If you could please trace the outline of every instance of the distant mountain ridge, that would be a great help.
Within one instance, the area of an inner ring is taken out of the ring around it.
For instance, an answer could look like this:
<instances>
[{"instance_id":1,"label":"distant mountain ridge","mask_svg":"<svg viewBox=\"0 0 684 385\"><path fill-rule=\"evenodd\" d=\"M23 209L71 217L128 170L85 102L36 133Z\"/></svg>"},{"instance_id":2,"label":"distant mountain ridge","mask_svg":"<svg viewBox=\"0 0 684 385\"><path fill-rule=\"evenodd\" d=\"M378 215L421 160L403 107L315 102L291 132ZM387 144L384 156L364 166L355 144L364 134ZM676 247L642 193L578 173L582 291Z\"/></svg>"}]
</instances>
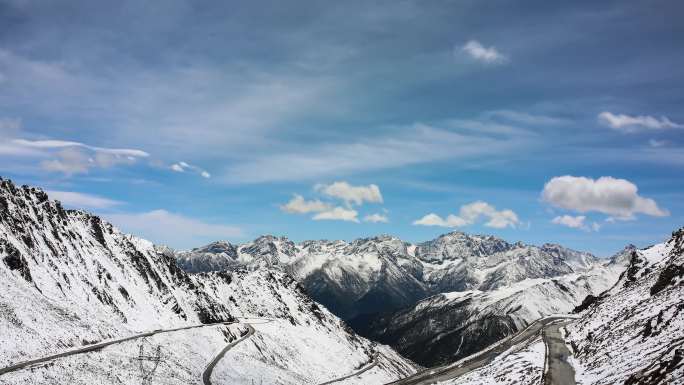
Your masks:
<instances>
[{"instance_id":1,"label":"distant mountain ridge","mask_svg":"<svg viewBox=\"0 0 684 385\"><path fill-rule=\"evenodd\" d=\"M451 232L425 242L413 244L388 235L357 239L353 241L305 241L297 244L283 237L263 236L243 245L222 244L222 248L236 251L218 254L207 251L212 245L177 254L179 264L200 270L225 269L273 269L285 271L297 279L310 295L346 321L360 334L391 345L401 353L424 366L430 366L455 360L473 353L490 344L523 328L538 318L553 313L569 312L588 295L597 295L611 286L628 263L629 248L608 260L601 260L590 254L547 243L540 246L512 243L490 235L471 235L461 232Z\"/></svg>"},{"instance_id":2,"label":"distant mountain ridge","mask_svg":"<svg viewBox=\"0 0 684 385\"><path fill-rule=\"evenodd\" d=\"M548 278L587 270L601 261L592 255L552 244L537 246L509 242L493 236L471 235L460 232L452 232L427 242L412 244L388 235L345 241L305 241L297 244L285 238L267 235L241 245L235 245L225 241L215 242L203 247L177 253L178 264L189 272L229 270L239 268L251 270L266 267L274 267L288 272L298 279L311 295L343 318L350 319L364 314L390 311L411 305L421 299L437 293L468 290L493 290L530 278Z\"/></svg>"}]
</instances>

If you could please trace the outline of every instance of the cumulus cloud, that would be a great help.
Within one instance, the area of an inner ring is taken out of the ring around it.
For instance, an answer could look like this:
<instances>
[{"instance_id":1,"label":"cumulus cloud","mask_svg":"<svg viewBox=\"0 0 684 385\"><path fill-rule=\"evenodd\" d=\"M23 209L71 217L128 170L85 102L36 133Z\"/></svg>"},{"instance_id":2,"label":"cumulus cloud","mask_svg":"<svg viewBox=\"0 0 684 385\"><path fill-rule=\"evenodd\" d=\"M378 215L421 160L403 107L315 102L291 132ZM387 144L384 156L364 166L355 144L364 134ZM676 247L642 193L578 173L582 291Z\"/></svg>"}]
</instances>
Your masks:
<instances>
[{"instance_id":1,"label":"cumulus cloud","mask_svg":"<svg viewBox=\"0 0 684 385\"><path fill-rule=\"evenodd\" d=\"M378 186L374 184L363 186L355 186L344 181L340 181L329 184L318 184L314 186L314 191L324 197L327 201L323 201L319 199L306 200L301 194L294 194L291 200L285 204L279 206L281 211L292 214L300 214L317 213L310 219L317 220L338 220L359 223L358 212L352 208L353 205L360 206L366 203L383 203L382 195ZM366 215L363 219L364 222L387 222L388 218L385 215L379 214ZM337 205L343 203L344 207Z\"/></svg>"},{"instance_id":2,"label":"cumulus cloud","mask_svg":"<svg viewBox=\"0 0 684 385\"><path fill-rule=\"evenodd\" d=\"M315 212L320 212L329 210L333 207L329 204L318 200L311 200L307 201L302 196L298 194L294 194L293 198L289 202L285 204L280 206L280 209L285 212L295 214L303 214Z\"/></svg>"},{"instance_id":3,"label":"cumulus cloud","mask_svg":"<svg viewBox=\"0 0 684 385\"><path fill-rule=\"evenodd\" d=\"M59 200L63 205L78 208L84 208L105 209L120 205L124 202L113 200L95 195L69 191L64 191L50 190L46 192L51 199Z\"/></svg>"},{"instance_id":4,"label":"cumulus cloud","mask_svg":"<svg viewBox=\"0 0 684 385\"><path fill-rule=\"evenodd\" d=\"M352 222L359 223L358 217L358 213L356 210L347 208L339 207L335 207L329 210L320 212L311 218L314 220L335 220L348 221Z\"/></svg>"},{"instance_id":5,"label":"cumulus cloud","mask_svg":"<svg viewBox=\"0 0 684 385\"><path fill-rule=\"evenodd\" d=\"M631 133L646 130L661 130L677 128L684 128L684 125L672 122L671 120L664 116L658 118L646 115L638 116L633 116L622 114L615 114L605 111L598 114L598 119L600 123L618 131L626 133Z\"/></svg>"},{"instance_id":6,"label":"cumulus cloud","mask_svg":"<svg viewBox=\"0 0 684 385\"><path fill-rule=\"evenodd\" d=\"M373 213L375 214L366 215L363 219L364 222L379 223L388 223L389 221L388 217L385 215L378 213Z\"/></svg>"},{"instance_id":7,"label":"cumulus cloud","mask_svg":"<svg viewBox=\"0 0 684 385\"><path fill-rule=\"evenodd\" d=\"M180 162L172 164L170 167L171 170L177 172L184 172L189 171L194 172L207 179L212 175L205 170L197 166L192 165L187 163L181 160Z\"/></svg>"},{"instance_id":8,"label":"cumulus cloud","mask_svg":"<svg viewBox=\"0 0 684 385\"><path fill-rule=\"evenodd\" d=\"M412 223L415 225L449 227L461 227L474 224L482 218L488 219L485 226L499 229L509 227L514 228L521 223L516 213L509 209L499 211L493 206L486 202L480 201L469 203L460 207L459 215L450 214L445 218L433 213L428 214Z\"/></svg>"},{"instance_id":9,"label":"cumulus cloud","mask_svg":"<svg viewBox=\"0 0 684 385\"><path fill-rule=\"evenodd\" d=\"M582 213L589 212L599 212L623 219L630 218L639 213L654 216L665 216L670 215L668 211L660 208L654 200L640 196L636 185L628 180L614 178L610 176L601 177L595 180L590 178L566 175L566 176L555 177L546 183L542 192L542 199L552 205L557 207Z\"/></svg>"},{"instance_id":10,"label":"cumulus cloud","mask_svg":"<svg viewBox=\"0 0 684 385\"><path fill-rule=\"evenodd\" d=\"M597 231L600 229L600 225L594 221L591 225L585 224L586 216L580 215L581 216L561 215L563 216L558 216L552 219L552 223L572 228L579 229L587 231Z\"/></svg>"},{"instance_id":11,"label":"cumulus cloud","mask_svg":"<svg viewBox=\"0 0 684 385\"><path fill-rule=\"evenodd\" d=\"M486 63L504 63L508 61L507 57L499 52L496 48L492 47L484 47L479 41L475 40L469 40L461 49L471 56L473 58L479 61Z\"/></svg>"},{"instance_id":12,"label":"cumulus cloud","mask_svg":"<svg viewBox=\"0 0 684 385\"><path fill-rule=\"evenodd\" d=\"M173 247L182 248L194 247L218 239L227 239L243 236L243 231L237 226L209 223L162 209L139 213L122 213L103 215L111 222L126 232L135 234L151 240L156 243L166 244Z\"/></svg>"},{"instance_id":13,"label":"cumulus cloud","mask_svg":"<svg viewBox=\"0 0 684 385\"><path fill-rule=\"evenodd\" d=\"M383 203L383 199L379 188L376 184L371 184L367 186L353 186L344 181L340 181L327 185L320 184L315 186L315 190L330 197L337 198L345 202L349 206L352 204L360 205L365 202L374 203Z\"/></svg>"}]
</instances>

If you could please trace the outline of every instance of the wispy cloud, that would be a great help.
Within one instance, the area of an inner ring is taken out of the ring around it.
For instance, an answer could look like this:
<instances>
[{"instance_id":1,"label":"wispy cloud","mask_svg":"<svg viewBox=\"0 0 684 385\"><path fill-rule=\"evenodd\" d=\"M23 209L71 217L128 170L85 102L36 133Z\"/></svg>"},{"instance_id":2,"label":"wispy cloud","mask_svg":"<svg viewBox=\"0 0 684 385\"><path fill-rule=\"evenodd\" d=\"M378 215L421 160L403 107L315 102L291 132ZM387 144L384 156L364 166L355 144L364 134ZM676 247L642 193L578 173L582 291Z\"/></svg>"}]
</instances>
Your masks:
<instances>
[{"instance_id":1,"label":"wispy cloud","mask_svg":"<svg viewBox=\"0 0 684 385\"><path fill-rule=\"evenodd\" d=\"M147 158L151 155L142 150L123 148L108 148L89 145L81 142L57 140L41 140L11 139L0 143L0 153L7 155L34 158L38 158L40 167L45 171L56 172L68 175L87 173L91 168L108 168L122 164L132 164L141 158Z\"/></svg>"},{"instance_id":2,"label":"wispy cloud","mask_svg":"<svg viewBox=\"0 0 684 385\"><path fill-rule=\"evenodd\" d=\"M508 62L508 57L500 53L497 49L493 47L486 47L482 45L479 41L475 40L469 40L466 44L462 46L461 50L465 52L473 58L479 61L490 64L502 64Z\"/></svg>"},{"instance_id":3,"label":"wispy cloud","mask_svg":"<svg viewBox=\"0 0 684 385\"><path fill-rule=\"evenodd\" d=\"M194 172L207 179L211 178L211 174L205 170L197 166L192 165L187 163L183 161L173 164L169 167L173 171L182 173L188 171Z\"/></svg>"},{"instance_id":4,"label":"wispy cloud","mask_svg":"<svg viewBox=\"0 0 684 385\"><path fill-rule=\"evenodd\" d=\"M614 114L610 112L604 111L597 116L600 123L620 132L628 133L632 133L645 130L652 130L679 129L684 128L684 124L674 123L668 118L663 116L659 118L647 115L633 116L622 114Z\"/></svg>"},{"instance_id":5,"label":"wispy cloud","mask_svg":"<svg viewBox=\"0 0 684 385\"><path fill-rule=\"evenodd\" d=\"M514 148L522 148L527 138L506 134L501 137L493 137L474 132L468 134L456 132L456 128L442 129L423 124L416 124L406 128L402 133L372 138L357 142L323 145L313 149L309 147L300 151L261 156L229 166L222 179L230 183L258 183L263 182L303 180L404 166L441 160L499 156Z\"/></svg>"},{"instance_id":6,"label":"wispy cloud","mask_svg":"<svg viewBox=\"0 0 684 385\"><path fill-rule=\"evenodd\" d=\"M650 147L657 148L663 147L667 145L669 143L665 140L662 140L650 139L648 143Z\"/></svg>"},{"instance_id":7,"label":"wispy cloud","mask_svg":"<svg viewBox=\"0 0 684 385\"><path fill-rule=\"evenodd\" d=\"M114 200L96 195L70 191L47 190L47 194L52 199L59 200L63 205L75 208L106 209L121 205L123 202Z\"/></svg>"}]
</instances>

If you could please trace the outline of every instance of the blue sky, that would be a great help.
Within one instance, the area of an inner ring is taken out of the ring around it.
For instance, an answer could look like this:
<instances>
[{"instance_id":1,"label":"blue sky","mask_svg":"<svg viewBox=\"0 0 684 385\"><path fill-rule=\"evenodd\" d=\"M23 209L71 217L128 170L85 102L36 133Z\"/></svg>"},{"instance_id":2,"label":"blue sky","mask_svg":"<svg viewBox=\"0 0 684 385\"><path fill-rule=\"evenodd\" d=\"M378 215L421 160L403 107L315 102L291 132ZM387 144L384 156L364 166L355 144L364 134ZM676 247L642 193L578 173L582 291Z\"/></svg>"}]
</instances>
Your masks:
<instances>
[{"instance_id":1,"label":"blue sky","mask_svg":"<svg viewBox=\"0 0 684 385\"><path fill-rule=\"evenodd\" d=\"M679 21L684 5L678 1L527 2L487 1L288 2L165 2L163 6L142 2L62 2L3 1L0 5L0 176L44 188L68 205L95 211L127 231L179 248L194 247L218 238L240 242L268 232L294 239L345 239L389 233L410 241L423 241L452 230L499 235L507 240L534 243L553 242L607 256L630 242L642 247L662 240L683 224L684 150L684 25Z\"/></svg>"}]
</instances>

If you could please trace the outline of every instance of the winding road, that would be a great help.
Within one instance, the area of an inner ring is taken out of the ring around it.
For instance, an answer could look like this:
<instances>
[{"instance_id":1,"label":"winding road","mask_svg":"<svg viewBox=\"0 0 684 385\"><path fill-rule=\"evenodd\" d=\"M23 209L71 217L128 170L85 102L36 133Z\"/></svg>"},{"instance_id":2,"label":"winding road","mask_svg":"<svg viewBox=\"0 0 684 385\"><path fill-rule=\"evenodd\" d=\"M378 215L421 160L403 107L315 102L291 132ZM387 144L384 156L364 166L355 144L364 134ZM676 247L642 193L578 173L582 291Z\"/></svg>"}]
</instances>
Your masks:
<instances>
[{"instance_id":1,"label":"winding road","mask_svg":"<svg viewBox=\"0 0 684 385\"><path fill-rule=\"evenodd\" d=\"M240 338L230 343L218 353L215 357L207 366L204 371L202 375L203 385L211 385L211 375L215 366L223 357L229 350L254 334L255 330L251 324L246 324L248 328L248 332Z\"/></svg>"},{"instance_id":2,"label":"winding road","mask_svg":"<svg viewBox=\"0 0 684 385\"><path fill-rule=\"evenodd\" d=\"M568 324L571 317L561 316L551 316L536 321L520 332L499 342L476 354L451 364L425 370L408 377L385 385L428 385L456 378L464 374L490 363L498 356L515 346L531 341L541 332L546 348L545 366L543 378L545 385L575 385L574 370L567 360L571 354L566 345L560 330L564 326ZM221 325L230 325L238 322L235 321L195 325L170 329L156 330L127 337L98 343L36 359L19 362L6 367L0 368L0 375L34 366L60 358L99 350L108 346L158 334ZM228 351L254 334L255 330L251 323L243 322L249 328L247 333L223 348L206 367L202 375L203 385L211 385L211 375L216 365ZM342 381L360 375L376 366L378 362L378 353L374 353L371 362L362 368L348 375L324 382L318 385L327 385ZM274 320L258 318L266 323Z\"/></svg>"},{"instance_id":3,"label":"winding road","mask_svg":"<svg viewBox=\"0 0 684 385\"><path fill-rule=\"evenodd\" d=\"M568 322L559 322L548 325L543 331L543 338L546 346L545 369L543 380L545 385L575 385L575 373L573 368L567 360L572 354L567 347L559 329L568 324Z\"/></svg>"},{"instance_id":4,"label":"winding road","mask_svg":"<svg viewBox=\"0 0 684 385\"><path fill-rule=\"evenodd\" d=\"M227 322L222 322L206 324L194 325L170 329L160 329L131 336L119 339L112 340L94 344L71 350L31 360L23 361L6 367L0 368L0 375L7 373L12 372L36 365L51 361L56 359L99 350L108 346L125 342L145 337L149 337L157 334L166 333L184 330L221 325L228 325L236 323L235 321L229 321Z\"/></svg>"},{"instance_id":5,"label":"winding road","mask_svg":"<svg viewBox=\"0 0 684 385\"><path fill-rule=\"evenodd\" d=\"M565 320L571 317L559 316L551 316L536 321L520 332L491 346L480 352L454 363L434 368L428 369L401 380L392 382L385 385L427 385L456 378L471 371L488 364L493 361L496 357L513 347L532 340L543 330L548 331L549 328L556 330L565 324L556 324L560 320ZM560 343L567 350L561 336L560 341L556 339L545 339L545 343L553 345L547 351L559 352L563 349L557 344ZM545 384L575 384L574 379L574 371L571 378L566 374L555 374L555 371L552 377L545 374L545 378L551 377L556 378L563 378L572 382L550 382ZM562 366L555 365L553 366L549 365L550 370L556 370Z\"/></svg>"},{"instance_id":6,"label":"winding road","mask_svg":"<svg viewBox=\"0 0 684 385\"><path fill-rule=\"evenodd\" d=\"M322 383L317 385L326 385L335 383L340 382L353 377L360 375L365 372L375 367L378 363L378 354L377 352L373 354L370 364L366 365L360 369L351 374L341 377Z\"/></svg>"}]
</instances>

